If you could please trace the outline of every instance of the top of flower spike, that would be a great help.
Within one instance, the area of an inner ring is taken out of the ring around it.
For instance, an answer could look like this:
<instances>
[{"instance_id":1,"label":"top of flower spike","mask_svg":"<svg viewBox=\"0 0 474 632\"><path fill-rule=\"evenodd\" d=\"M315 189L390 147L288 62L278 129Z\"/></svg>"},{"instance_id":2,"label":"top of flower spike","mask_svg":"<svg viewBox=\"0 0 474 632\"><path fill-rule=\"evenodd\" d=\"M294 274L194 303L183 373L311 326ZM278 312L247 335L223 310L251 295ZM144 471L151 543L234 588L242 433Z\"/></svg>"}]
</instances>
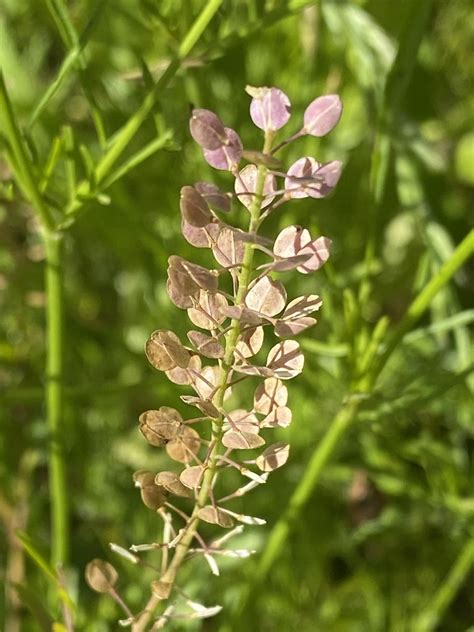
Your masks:
<instances>
[{"instance_id":1,"label":"top of flower spike","mask_svg":"<svg viewBox=\"0 0 474 632\"><path fill-rule=\"evenodd\" d=\"M265 131L276 131L282 128L286 124L290 117L291 111L291 104L287 95L279 89L274 87L258 87L247 86L246 90L249 95L253 97L250 106L250 115L255 125Z\"/></svg>"}]
</instances>

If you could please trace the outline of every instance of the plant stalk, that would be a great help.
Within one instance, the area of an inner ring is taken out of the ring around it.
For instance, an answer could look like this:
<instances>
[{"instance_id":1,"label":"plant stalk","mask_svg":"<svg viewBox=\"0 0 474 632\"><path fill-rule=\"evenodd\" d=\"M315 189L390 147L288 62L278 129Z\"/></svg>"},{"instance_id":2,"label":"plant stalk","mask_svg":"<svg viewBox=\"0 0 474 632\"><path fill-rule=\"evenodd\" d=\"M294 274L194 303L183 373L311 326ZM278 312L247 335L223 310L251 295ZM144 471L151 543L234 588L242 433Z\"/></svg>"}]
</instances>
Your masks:
<instances>
[{"instance_id":1,"label":"plant stalk","mask_svg":"<svg viewBox=\"0 0 474 632\"><path fill-rule=\"evenodd\" d=\"M177 545L175 553L171 562L160 581L173 585L178 572L196 533L199 523L198 511L206 505L217 476L224 419L224 415L220 415L219 419L213 420L211 441L212 449L207 460L207 468L204 474L199 495L191 516L185 528L185 533ZM225 392L228 387L229 378L234 361L234 355L240 332L240 321L233 318L230 330L226 337L225 352L220 371L219 385L213 399L213 403L220 411L223 407ZM242 265L238 278L238 286L235 304L242 305L246 295L253 271L253 261L255 249L251 243L246 243L244 253ZM249 232L255 232L258 228L267 168L261 164L258 169L255 194L249 210L250 214ZM132 626L132 632L144 632L161 598L152 594L145 608ZM274 134L266 133L263 152L269 154Z\"/></svg>"},{"instance_id":2,"label":"plant stalk","mask_svg":"<svg viewBox=\"0 0 474 632\"><path fill-rule=\"evenodd\" d=\"M51 510L52 540L51 560L55 567L62 566L68 563L69 540L69 518L64 445L63 418L63 295L62 272L62 246L63 238L61 234L52 233L46 236L46 262L45 279L47 299L46 317L47 321L46 395L47 420L49 433L49 479Z\"/></svg>"}]
</instances>

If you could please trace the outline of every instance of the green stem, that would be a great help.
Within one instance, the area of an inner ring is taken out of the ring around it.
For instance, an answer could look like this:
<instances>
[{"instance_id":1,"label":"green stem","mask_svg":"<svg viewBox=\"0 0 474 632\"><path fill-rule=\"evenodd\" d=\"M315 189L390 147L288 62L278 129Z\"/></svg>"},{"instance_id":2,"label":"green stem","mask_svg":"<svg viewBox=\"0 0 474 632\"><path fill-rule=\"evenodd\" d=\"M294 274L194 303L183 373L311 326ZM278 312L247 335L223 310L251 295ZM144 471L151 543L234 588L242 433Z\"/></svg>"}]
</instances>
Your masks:
<instances>
[{"instance_id":1,"label":"green stem","mask_svg":"<svg viewBox=\"0 0 474 632\"><path fill-rule=\"evenodd\" d=\"M423 37L432 7L432 0L418 0L417 2L409 3L403 29L399 39L399 46L397 54L387 78L383 98L379 111L370 168L369 185L370 203L369 234L364 259L366 273L361 282L359 290L359 298L361 302L366 301L371 290L370 271L370 266L375 254L378 237L378 221L388 179L390 159L392 148L392 139L396 134L394 123L416 64L418 50Z\"/></svg>"},{"instance_id":2,"label":"green stem","mask_svg":"<svg viewBox=\"0 0 474 632\"><path fill-rule=\"evenodd\" d=\"M197 18L180 45L177 57L171 61L137 111L117 134L113 144L98 163L95 174L95 179L98 184L107 176L113 166L135 135L152 110L157 100L157 96L163 90L179 69L183 60L191 51L206 29L209 23L222 4L223 0L208 0L203 10Z\"/></svg>"},{"instance_id":3,"label":"green stem","mask_svg":"<svg viewBox=\"0 0 474 632\"><path fill-rule=\"evenodd\" d=\"M16 173L18 184L24 189L24 193L27 198L32 204L39 216L43 227L45 231L49 232L54 229L54 221L50 211L44 201L39 188L38 181L31 162L26 145L24 141L15 117L2 72L0 70L0 118L3 124L3 131L7 138L12 151L17 169L20 173Z\"/></svg>"},{"instance_id":4,"label":"green stem","mask_svg":"<svg viewBox=\"0 0 474 632\"><path fill-rule=\"evenodd\" d=\"M2 74L0 72L0 115L5 133L11 150L12 164L17 182L39 218L42 227L46 253L45 283L47 299L46 315L47 331L46 383L45 390L48 429L49 433L49 476L51 511L52 548L51 557L54 565L66 564L68 556L68 517L65 466L63 453L61 428L62 420L62 339L62 294L61 261L62 234L55 231L55 226L52 214L41 193L39 180L36 176L33 165L12 108Z\"/></svg>"},{"instance_id":5,"label":"green stem","mask_svg":"<svg viewBox=\"0 0 474 632\"><path fill-rule=\"evenodd\" d=\"M54 566L65 565L68 560L69 541L68 514L68 503L63 440L64 436L62 429L63 421L63 363L62 359L63 341L62 266L61 256L62 248L62 235L52 234L46 237L46 257L47 331L46 392L47 417L49 434L49 479L51 506L52 544L51 558Z\"/></svg>"},{"instance_id":6,"label":"green stem","mask_svg":"<svg viewBox=\"0 0 474 632\"><path fill-rule=\"evenodd\" d=\"M456 273L474 253L474 230L471 230L459 245L448 260L444 264L411 304L398 324L391 336L384 352L380 357L377 363L375 362L371 372L374 382L376 377L382 370L395 349L402 340L405 335L417 322L428 308L436 295L452 278Z\"/></svg>"},{"instance_id":7,"label":"green stem","mask_svg":"<svg viewBox=\"0 0 474 632\"><path fill-rule=\"evenodd\" d=\"M426 606L417 619L414 628L420 632L431 632L436 628L444 613L447 609L454 598L466 577L474 565L474 540L470 539L461 551L458 557L447 576L433 596L431 602Z\"/></svg>"},{"instance_id":8,"label":"green stem","mask_svg":"<svg viewBox=\"0 0 474 632\"><path fill-rule=\"evenodd\" d=\"M213 446L207 461L208 466L204 474L199 495L191 516L185 528L185 533L176 547L176 551L170 564L160 581L173 585L197 530L199 523L198 511L207 504L218 473L218 466L224 420L224 416L220 415L212 424L211 446ZM240 320L234 319L231 324L231 328L226 337L225 352L220 371L219 385L212 401L219 410L223 407L225 392L228 386L228 380L234 361L234 355L240 332ZM252 243L246 243L244 253L243 260L238 279L238 286L235 305L239 305L243 303L251 279L253 268L254 249ZM265 166L259 165L254 198L249 210L250 214L249 232L254 232L258 228L263 196L263 192L267 170ZM143 632L160 601L159 597L152 594L145 608L141 613L132 627L132 632ZM263 152L269 154L274 134L266 133Z\"/></svg>"}]
</instances>

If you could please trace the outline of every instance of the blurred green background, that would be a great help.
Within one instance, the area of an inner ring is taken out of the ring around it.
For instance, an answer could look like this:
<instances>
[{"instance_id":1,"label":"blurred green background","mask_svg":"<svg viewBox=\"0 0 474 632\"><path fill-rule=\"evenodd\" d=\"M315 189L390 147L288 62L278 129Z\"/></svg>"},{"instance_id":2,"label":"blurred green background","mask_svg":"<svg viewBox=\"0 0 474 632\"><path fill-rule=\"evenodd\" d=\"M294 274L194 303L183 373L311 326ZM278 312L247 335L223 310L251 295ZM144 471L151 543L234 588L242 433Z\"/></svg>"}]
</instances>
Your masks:
<instances>
[{"instance_id":1,"label":"blurred green background","mask_svg":"<svg viewBox=\"0 0 474 632\"><path fill-rule=\"evenodd\" d=\"M367 332L383 313L396 322L470 229L474 197L474 14L470 0L225 1L183 67L159 94L153 110L126 151L130 156L167 129L173 139L108 189L104 198L88 201L65 240L65 429L71 520L71 557L68 577L77 606L77 629L95 632L118 629L119 612L114 603L91 592L83 581L83 567L93 556L109 559L119 568L121 593L135 610L147 599L152 573L113 557L107 545L157 541L160 525L132 487L133 470L166 468L167 456L145 444L136 427L140 412L166 404L191 414L177 398L182 391L148 366L143 351L144 340L156 327L186 332L186 314L171 305L165 290L167 257L172 253L209 265L210 253L192 249L180 235L179 188L203 179L230 188L232 178L207 166L187 130L191 106L210 108L240 133L246 147L260 149L261 137L249 118L245 84L278 86L290 96L294 112L287 131L297 131L306 104L321 93L340 93L345 109L339 127L325 139L306 138L290 146L284 157L286 165L302 155L344 162L343 176L334 194L326 200L303 200L285 205L265 227L267 236L294 222L333 239L332 262L315 275L287 277L292 296L316 291L326 301L317 326L301 335L307 361L304 373L289 385L294 418L290 429L276 431L275 440L288 440L292 447L290 462L241 503L246 513L266 518L266 527L248 527L237 544L260 552L351 385L355 361L367 342ZM436 297L418 328L407 336L388 363L375 392L343 438L266 579L239 614L234 607L254 574L256 560L225 560L220 578L212 577L203 561L192 561L180 582L198 601L225 606L221 615L202 624L172 624L169 629L352 632L472 631L474 627L474 579L470 562L463 557L474 535L474 459L472 355L469 327L474 315L466 267ZM85 147L94 161L102 155L90 111L91 97L110 137L140 107L152 81L159 76L204 3L196 0L72 1L65 4L79 34L100 8L86 37L82 70L71 69L32 126L27 123L48 86L55 80L67 52L46 1L2 0L0 11L0 62L18 120L27 131L32 153L44 165L54 137L68 124L74 132L67 156L83 178ZM45 326L44 251L34 216L14 185L7 162L0 162L0 268L1 578L22 584L25 602L43 598L49 581L18 545L14 529L25 530L47 557L50 542L44 385ZM8 632L41 630L38 619L19 601L7 580L0 601L0 627ZM374 166L374 141L382 111L390 117L386 133L391 149L382 198L376 204L369 175ZM399 50L408 53L398 69L407 80L399 99L387 90L387 75ZM61 158L49 194L59 205L67 202L67 163ZM427 14L419 47L413 44L412 14L425 6ZM429 608L447 585L447 599L436 602L434 620L422 628L418 616ZM232 221L244 227L245 213L233 211ZM348 314L347 297L354 297L355 311ZM458 559L465 562L453 581ZM358 294L361 281L370 291ZM366 258L368 239L374 248Z\"/></svg>"}]
</instances>

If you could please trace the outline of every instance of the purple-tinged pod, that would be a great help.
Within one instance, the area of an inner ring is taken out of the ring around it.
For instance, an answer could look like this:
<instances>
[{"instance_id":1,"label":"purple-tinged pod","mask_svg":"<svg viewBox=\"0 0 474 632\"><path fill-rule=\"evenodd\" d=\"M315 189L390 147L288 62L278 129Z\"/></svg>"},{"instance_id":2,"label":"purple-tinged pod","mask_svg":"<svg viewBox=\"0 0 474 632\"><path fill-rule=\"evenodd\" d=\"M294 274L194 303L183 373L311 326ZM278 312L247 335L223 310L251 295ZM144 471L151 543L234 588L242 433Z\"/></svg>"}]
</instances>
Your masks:
<instances>
[{"instance_id":1,"label":"purple-tinged pod","mask_svg":"<svg viewBox=\"0 0 474 632\"><path fill-rule=\"evenodd\" d=\"M190 131L193 138L199 145L205 149L214 150L222 146L226 141L225 129L223 124L216 114L209 110L205 109L194 109L190 121Z\"/></svg>"},{"instance_id":2,"label":"purple-tinged pod","mask_svg":"<svg viewBox=\"0 0 474 632\"><path fill-rule=\"evenodd\" d=\"M255 125L266 132L274 132L282 128L289 120L291 113L291 104L287 95L279 89L274 87L269 88L267 87L255 88L247 87L247 92L253 96L250 106L250 115Z\"/></svg>"},{"instance_id":3,"label":"purple-tinged pod","mask_svg":"<svg viewBox=\"0 0 474 632\"><path fill-rule=\"evenodd\" d=\"M215 210L228 213L231 209L232 194L220 191L218 187L211 183L203 182L199 182L194 185L194 187L198 192L206 201L209 206Z\"/></svg>"},{"instance_id":4,"label":"purple-tinged pod","mask_svg":"<svg viewBox=\"0 0 474 632\"><path fill-rule=\"evenodd\" d=\"M303 132L317 137L321 137L327 134L336 126L340 119L342 112L342 103L338 95L326 95L317 98L310 103L306 109L304 115L304 123Z\"/></svg>"},{"instance_id":5,"label":"purple-tinged pod","mask_svg":"<svg viewBox=\"0 0 474 632\"><path fill-rule=\"evenodd\" d=\"M233 170L239 163L242 156L243 147L239 136L232 128L225 128L225 137L224 142L219 147L212 149L204 148L204 159L213 167L220 170Z\"/></svg>"},{"instance_id":6,"label":"purple-tinged pod","mask_svg":"<svg viewBox=\"0 0 474 632\"><path fill-rule=\"evenodd\" d=\"M285 181L285 194L287 198L303 198L307 197L318 198L326 197L335 188L340 178L343 164L339 161L332 161L322 165L311 157L302 157L289 167Z\"/></svg>"},{"instance_id":7,"label":"purple-tinged pod","mask_svg":"<svg viewBox=\"0 0 474 632\"><path fill-rule=\"evenodd\" d=\"M193 227L203 228L212 222L213 218L212 214L206 201L202 195L192 186L185 186L181 188L180 197L180 209L184 220Z\"/></svg>"}]
</instances>

